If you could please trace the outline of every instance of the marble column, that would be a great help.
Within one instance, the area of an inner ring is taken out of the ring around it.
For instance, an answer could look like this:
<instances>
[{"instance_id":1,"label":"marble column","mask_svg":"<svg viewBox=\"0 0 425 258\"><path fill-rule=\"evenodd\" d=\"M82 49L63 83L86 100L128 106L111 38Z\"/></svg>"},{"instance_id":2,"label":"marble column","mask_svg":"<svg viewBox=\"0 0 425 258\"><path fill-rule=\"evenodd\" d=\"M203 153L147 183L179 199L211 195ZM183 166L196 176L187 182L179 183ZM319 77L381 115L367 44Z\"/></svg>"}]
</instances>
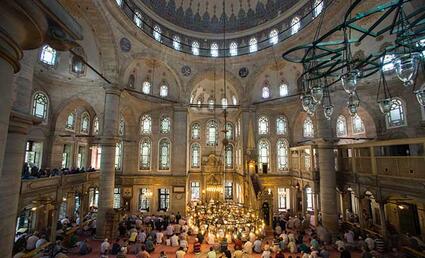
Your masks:
<instances>
[{"instance_id":1,"label":"marble column","mask_svg":"<svg viewBox=\"0 0 425 258\"><path fill-rule=\"evenodd\" d=\"M19 113L12 112L9 126L5 150L4 157L3 167L0 179L0 205L1 207L0 212L0 254L11 254L14 240L16 220L18 207L20 188L22 165L24 160L25 150L25 145L27 138L28 129L33 125L33 117ZM7 258L11 256L3 256Z\"/></svg>"},{"instance_id":2,"label":"marble column","mask_svg":"<svg viewBox=\"0 0 425 258\"><path fill-rule=\"evenodd\" d=\"M11 88L13 77L13 67L9 63L2 59L0 59L0 77L2 81L0 84L0 117L0 174L2 170L3 159L6 142L7 135L9 124L9 118L11 109L12 99L11 97L12 93L12 86Z\"/></svg>"},{"instance_id":3,"label":"marble column","mask_svg":"<svg viewBox=\"0 0 425 258\"><path fill-rule=\"evenodd\" d=\"M318 150L320 178L320 197L322 220L323 226L332 232L337 232L338 228L338 220L336 182L336 174L335 167L333 138L331 122L324 117L323 110L321 107L316 113L317 138L316 141Z\"/></svg>"},{"instance_id":4,"label":"marble column","mask_svg":"<svg viewBox=\"0 0 425 258\"><path fill-rule=\"evenodd\" d=\"M101 157L101 170L99 190L99 195L98 212L96 222L96 237L100 239L105 238L107 234L107 215L113 212L113 205L115 181L115 148L118 141L119 107L120 103L120 95L121 93L117 86L105 86L105 100L103 126L101 141L102 154Z\"/></svg>"}]
</instances>

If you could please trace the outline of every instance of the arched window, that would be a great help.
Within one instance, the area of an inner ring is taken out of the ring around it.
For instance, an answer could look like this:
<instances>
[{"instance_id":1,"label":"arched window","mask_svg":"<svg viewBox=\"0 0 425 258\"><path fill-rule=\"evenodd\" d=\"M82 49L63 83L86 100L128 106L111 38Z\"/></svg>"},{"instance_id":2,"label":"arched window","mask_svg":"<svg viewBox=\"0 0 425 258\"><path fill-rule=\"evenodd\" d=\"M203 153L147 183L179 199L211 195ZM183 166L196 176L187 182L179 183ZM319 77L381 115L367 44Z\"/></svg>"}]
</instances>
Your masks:
<instances>
[{"instance_id":1,"label":"arched window","mask_svg":"<svg viewBox=\"0 0 425 258\"><path fill-rule=\"evenodd\" d=\"M180 38L179 36L175 35L173 38L173 46L175 50L179 50L181 49Z\"/></svg>"},{"instance_id":2,"label":"arched window","mask_svg":"<svg viewBox=\"0 0 425 258\"><path fill-rule=\"evenodd\" d=\"M145 138L141 140L139 150L139 169L142 170L150 170L151 158L151 142L149 138Z\"/></svg>"},{"instance_id":3,"label":"arched window","mask_svg":"<svg viewBox=\"0 0 425 258\"><path fill-rule=\"evenodd\" d=\"M88 113L86 112L84 112L81 117L80 133L84 134L88 134L89 133L90 123L90 117Z\"/></svg>"},{"instance_id":4,"label":"arched window","mask_svg":"<svg viewBox=\"0 0 425 258\"><path fill-rule=\"evenodd\" d=\"M308 211L313 211L313 195L312 188L308 187L305 188L306 196L306 206L308 207L306 207Z\"/></svg>"},{"instance_id":5,"label":"arched window","mask_svg":"<svg viewBox=\"0 0 425 258\"><path fill-rule=\"evenodd\" d=\"M226 127L225 130L226 128L225 138L228 140L233 140L234 130L233 124L229 122L226 123Z\"/></svg>"},{"instance_id":6,"label":"arched window","mask_svg":"<svg viewBox=\"0 0 425 258\"><path fill-rule=\"evenodd\" d=\"M151 134L152 130L152 119L150 115L145 115L141 117L140 128L141 134Z\"/></svg>"},{"instance_id":7,"label":"arched window","mask_svg":"<svg viewBox=\"0 0 425 258\"><path fill-rule=\"evenodd\" d=\"M275 29L274 29L270 31L269 36L269 40L270 44L274 45L278 43L278 31Z\"/></svg>"},{"instance_id":8,"label":"arched window","mask_svg":"<svg viewBox=\"0 0 425 258\"><path fill-rule=\"evenodd\" d=\"M280 97L283 97L288 95L288 86L285 84L281 84L279 88L279 93Z\"/></svg>"},{"instance_id":9,"label":"arched window","mask_svg":"<svg viewBox=\"0 0 425 258\"><path fill-rule=\"evenodd\" d=\"M192 124L191 133L191 138L195 140L201 139L200 138L200 124L198 123L194 123Z\"/></svg>"},{"instance_id":10,"label":"arched window","mask_svg":"<svg viewBox=\"0 0 425 258\"><path fill-rule=\"evenodd\" d=\"M116 0L117 5L120 7L122 7L122 0Z\"/></svg>"},{"instance_id":11,"label":"arched window","mask_svg":"<svg viewBox=\"0 0 425 258\"><path fill-rule=\"evenodd\" d=\"M170 168L170 142L168 139L164 138L165 139L161 139L159 143L159 170L169 170Z\"/></svg>"},{"instance_id":12,"label":"arched window","mask_svg":"<svg viewBox=\"0 0 425 258\"><path fill-rule=\"evenodd\" d=\"M74 130L75 122L75 113L71 112L68 116L66 121L65 128L69 130Z\"/></svg>"},{"instance_id":13,"label":"arched window","mask_svg":"<svg viewBox=\"0 0 425 258\"><path fill-rule=\"evenodd\" d=\"M214 146L218 144L218 125L216 121L215 120L211 120L207 123L206 142L208 146Z\"/></svg>"},{"instance_id":14,"label":"arched window","mask_svg":"<svg viewBox=\"0 0 425 258\"><path fill-rule=\"evenodd\" d=\"M276 134L279 135L285 135L287 132L287 121L285 117L281 116L279 116L276 120Z\"/></svg>"},{"instance_id":15,"label":"arched window","mask_svg":"<svg viewBox=\"0 0 425 258\"><path fill-rule=\"evenodd\" d=\"M199 43L197 41L193 41L192 44L192 54L197 56L198 54L199 56Z\"/></svg>"},{"instance_id":16,"label":"arched window","mask_svg":"<svg viewBox=\"0 0 425 258\"><path fill-rule=\"evenodd\" d=\"M201 149L199 144L197 143L193 143L191 149L191 161L192 159L191 166L193 168L199 168L200 166L200 159L201 155L200 153Z\"/></svg>"},{"instance_id":17,"label":"arched window","mask_svg":"<svg viewBox=\"0 0 425 258\"><path fill-rule=\"evenodd\" d=\"M347 127L346 118L344 116L340 115L337 119L336 126L336 131L337 137L343 137L347 136Z\"/></svg>"},{"instance_id":18,"label":"arched window","mask_svg":"<svg viewBox=\"0 0 425 258\"><path fill-rule=\"evenodd\" d=\"M212 57L218 57L219 52L218 51L218 44L216 43L212 43L211 46L210 52Z\"/></svg>"},{"instance_id":19,"label":"arched window","mask_svg":"<svg viewBox=\"0 0 425 258\"><path fill-rule=\"evenodd\" d=\"M157 25L154 26L153 35L155 39L156 40L160 42L161 42L161 28Z\"/></svg>"},{"instance_id":20,"label":"arched window","mask_svg":"<svg viewBox=\"0 0 425 258\"><path fill-rule=\"evenodd\" d=\"M363 122L361 118L358 114L355 114L352 118L353 135L354 134L360 134L365 133L365 130Z\"/></svg>"},{"instance_id":21,"label":"arched window","mask_svg":"<svg viewBox=\"0 0 425 258\"><path fill-rule=\"evenodd\" d=\"M165 116L160 119L160 132L164 134L167 133L169 133L171 129L171 121L170 117L166 116Z\"/></svg>"},{"instance_id":22,"label":"arched window","mask_svg":"<svg viewBox=\"0 0 425 258\"><path fill-rule=\"evenodd\" d=\"M119 136L124 136L125 134L125 121L123 116L121 114L120 119L118 131Z\"/></svg>"},{"instance_id":23,"label":"arched window","mask_svg":"<svg viewBox=\"0 0 425 258\"><path fill-rule=\"evenodd\" d=\"M233 95L232 98L232 103L233 105L237 105L238 103L236 96Z\"/></svg>"},{"instance_id":24,"label":"arched window","mask_svg":"<svg viewBox=\"0 0 425 258\"><path fill-rule=\"evenodd\" d=\"M78 76L83 75L85 70L85 64L83 62L81 57L79 56L73 55L71 61L71 71L74 73Z\"/></svg>"},{"instance_id":25,"label":"arched window","mask_svg":"<svg viewBox=\"0 0 425 258\"><path fill-rule=\"evenodd\" d=\"M168 86L164 84L161 86L160 87L160 96L163 97L167 97L168 95Z\"/></svg>"},{"instance_id":26,"label":"arched window","mask_svg":"<svg viewBox=\"0 0 425 258\"><path fill-rule=\"evenodd\" d=\"M228 144L225 149L225 167L230 169L233 168L233 146L230 144Z\"/></svg>"},{"instance_id":27,"label":"arched window","mask_svg":"<svg viewBox=\"0 0 425 258\"><path fill-rule=\"evenodd\" d=\"M277 168L282 171L284 170L288 170L288 145L287 141L283 139L279 139L277 142Z\"/></svg>"},{"instance_id":28,"label":"arched window","mask_svg":"<svg viewBox=\"0 0 425 258\"><path fill-rule=\"evenodd\" d=\"M324 5L324 0L315 0L314 5L313 13L313 17L315 17L319 16L323 9Z\"/></svg>"},{"instance_id":29,"label":"arched window","mask_svg":"<svg viewBox=\"0 0 425 258\"><path fill-rule=\"evenodd\" d=\"M299 30L301 26L300 22L300 18L298 17L294 17L291 22L291 31L292 35L297 33Z\"/></svg>"},{"instance_id":30,"label":"arched window","mask_svg":"<svg viewBox=\"0 0 425 258\"><path fill-rule=\"evenodd\" d=\"M48 111L48 99L46 94L42 92L36 92L33 96L32 115L39 118L44 119L48 118L47 117Z\"/></svg>"},{"instance_id":31,"label":"arched window","mask_svg":"<svg viewBox=\"0 0 425 258\"><path fill-rule=\"evenodd\" d=\"M228 104L227 99L226 98L222 98L221 102L223 110L224 109L226 109Z\"/></svg>"},{"instance_id":32,"label":"arched window","mask_svg":"<svg viewBox=\"0 0 425 258\"><path fill-rule=\"evenodd\" d=\"M263 86L262 91L262 98L265 99L269 98L270 96L270 88L267 86Z\"/></svg>"},{"instance_id":33,"label":"arched window","mask_svg":"<svg viewBox=\"0 0 425 258\"><path fill-rule=\"evenodd\" d=\"M52 66L56 64L57 57L57 53L55 49L51 48L49 45L45 45L42 49L40 57L40 61L44 63L45 64Z\"/></svg>"},{"instance_id":34,"label":"arched window","mask_svg":"<svg viewBox=\"0 0 425 258\"><path fill-rule=\"evenodd\" d=\"M151 83L147 81L145 81L144 83L143 81L142 88L142 92L145 94L150 94L151 92Z\"/></svg>"},{"instance_id":35,"label":"arched window","mask_svg":"<svg viewBox=\"0 0 425 258\"><path fill-rule=\"evenodd\" d=\"M396 98L395 97L392 101L392 107L389 113L387 113L386 117L387 127L390 128L404 126L406 125L406 119L405 115L404 104L400 99Z\"/></svg>"},{"instance_id":36,"label":"arched window","mask_svg":"<svg viewBox=\"0 0 425 258\"><path fill-rule=\"evenodd\" d=\"M303 136L307 138L315 137L314 136L314 130L313 123L310 117L306 117L303 124Z\"/></svg>"},{"instance_id":37,"label":"arched window","mask_svg":"<svg viewBox=\"0 0 425 258\"><path fill-rule=\"evenodd\" d=\"M123 149L123 142L118 142L117 144L116 142L115 157L115 168L116 170L120 170L122 169L122 165Z\"/></svg>"},{"instance_id":38,"label":"arched window","mask_svg":"<svg viewBox=\"0 0 425 258\"><path fill-rule=\"evenodd\" d=\"M229 52L231 56L236 56L238 53L238 47L236 42L231 42L229 49Z\"/></svg>"},{"instance_id":39,"label":"arched window","mask_svg":"<svg viewBox=\"0 0 425 258\"><path fill-rule=\"evenodd\" d=\"M249 52L252 53L257 51L258 50L257 39L255 38L251 38L249 42Z\"/></svg>"},{"instance_id":40,"label":"arched window","mask_svg":"<svg viewBox=\"0 0 425 258\"><path fill-rule=\"evenodd\" d=\"M269 164L269 158L270 148L268 140L262 139L259 141L258 148L258 156L259 168L262 169L262 164Z\"/></svg>"},{"instance_id":41,"label":"arched window","mask_svg":"<svg viewBox=\"0 0 425 258\"><path fill-rule=\"evenodd\" d=\"M98 135L99 133L99 119L96 115L93 120L93 135Z\"/></svg>"},{"instance_id":42,"label":"arched window","mask_svg":"<svg viewBox=\"0 0 425 258\"><path fill-rule=\"evenodd\" d=\"M134 89L134 86L135 78L133 74L129 76L128 85L129 88Z\"/></svg>"},{"instance_id":43,"label":"arched window","mask_svg":"<svg viewBox=\"0 0 425 258\"><path fill-rule=\"evenodd\" d=\"M141 11L137 11L137 9L134 14L133 20L134 18L134 23L135 23L137 27L142 28L143 24L142 20L142 16L140 12Z\"/></svg>"},{"instance_id":44,"label":"arched window","mask_svg":"<svg viewBox=\"0 0 425 258\"><path fill-rule=\"evenodd\" d=\"M265 116L260 116L258 120L258 133L259 135L263 135L268 134L269 130L269 121L267 117Z\"/></svg>"},{"instance_id":45,"label":"arched window","mask_svg":"<svg viewBox=\"0 0 425 258\"><path fill-rule=\"evenodd\" d=\"M215 104L215 100L212 98L211 97L208 101L208 109L211 111L215 110L214 109Z\"/></svg>"}]
</instances>

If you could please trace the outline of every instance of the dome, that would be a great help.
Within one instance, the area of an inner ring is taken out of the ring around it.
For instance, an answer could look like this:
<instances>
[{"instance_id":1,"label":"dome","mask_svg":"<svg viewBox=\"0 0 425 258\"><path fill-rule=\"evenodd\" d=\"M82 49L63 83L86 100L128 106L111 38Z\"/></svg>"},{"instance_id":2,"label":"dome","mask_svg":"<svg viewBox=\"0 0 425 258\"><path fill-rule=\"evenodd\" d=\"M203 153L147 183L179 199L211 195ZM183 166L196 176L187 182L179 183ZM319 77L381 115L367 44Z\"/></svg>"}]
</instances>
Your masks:
<instances>
[{"instance_id":1,"label":"dome","mask_svg":"<svg viewBox=\"0 0 425 258\"><path fill-rule=\"evenodd\" d=\"M202 0L184 0L180 1L174 0L162 0L158 1L146 0L138 0L146 7L162 18L178 26L194 31L212 33L222 33L225 24L226 28L226 32L232 32L244 30L257 26L270 21L277 17L284 12L291 9L296 3L301 1L293 0L225 0L227 1L215 0L208 1Z\"/></svg>"}]
</instances>

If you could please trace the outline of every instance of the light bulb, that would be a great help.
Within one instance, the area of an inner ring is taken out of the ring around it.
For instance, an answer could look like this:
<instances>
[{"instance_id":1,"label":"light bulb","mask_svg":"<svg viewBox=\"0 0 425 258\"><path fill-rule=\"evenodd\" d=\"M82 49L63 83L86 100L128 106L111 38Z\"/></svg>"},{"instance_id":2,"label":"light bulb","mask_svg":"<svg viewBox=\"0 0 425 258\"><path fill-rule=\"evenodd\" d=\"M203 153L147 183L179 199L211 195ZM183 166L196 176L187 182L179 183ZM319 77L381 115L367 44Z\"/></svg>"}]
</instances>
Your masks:
<instances>
[{"instance_id":1,"label":"light bulb","mask_svg":"<svg viewBox=\"0 0 425 258\"><path fill-rule=\"evenodd\" d=\"M323 107L324 113L325 116L327 120L330 120L334 110L334 106L332 105L327 105Z\"/></svg>"},{"instance_id":2,"label":"light bulb","mask_svg":"<svg viewBox=\"0 0 425 258\"><path fill-rule=\"evenodd\" d=\"M417 90L414 92L416 96L417 100L418 101L420 105L425 106L425 89L419 89L421 90Z\"/></svg>"},{"instance_id":3,"label":"light bulb","mask_svg":"<svg viewBox=\"0 0 425 258\"><path fill-rule=\"evenodd\" d=\"M323 97L323 89L320 85L316 85L318 86L314 86L311 90L311 93L312 97L315 102L320 103L322 101Z\"/></svg>"},{"instance_id":4,"label":"light bulb","mask_svg":"<svg viewBox=\"0 0 425 258\"><path fill-rule=\"evenodd\" d=\"M386 114L390 112L392 108L393 102L392 98L388 98L380 100L379 99L378 103L380 110L383 114Z\"/></svg>"},{"instance_id":5,"label":"light bulb","mask_svg":"<svg viewBox=\"0 0 425 258\"><path fill-rule=\"evenodd\" d=\"M406 87L411 86L413 83L413 79L417 72L420 59L420 54L416 52L404 55L398 57L393 61L397 77L401 80Z\"/></svg>"},{"instance_id":6,"label":"light bulb","mask_svg":"<svg viewBox=\"0 0 425 258\"><path fill-rule=\"evenodd\" d=\"M302 102L302 106L304 110L304 111L308 111L309 107L310 104L313 100L311 96L312 95L306 94L301 97Z\"/></svg>"},{"instance_id":7,"label":"light bulb","mask_svg":"<svg viewBox=\"0 0 425 258\"><path fill-rule=\"evenodd\" d=\"M342 85L344 89L347 93L352 94L356 90L358 82L358 78L359 74L360 74L358 70L354 70L342 75L341 80Z\"/></svg>"}]
</instances>

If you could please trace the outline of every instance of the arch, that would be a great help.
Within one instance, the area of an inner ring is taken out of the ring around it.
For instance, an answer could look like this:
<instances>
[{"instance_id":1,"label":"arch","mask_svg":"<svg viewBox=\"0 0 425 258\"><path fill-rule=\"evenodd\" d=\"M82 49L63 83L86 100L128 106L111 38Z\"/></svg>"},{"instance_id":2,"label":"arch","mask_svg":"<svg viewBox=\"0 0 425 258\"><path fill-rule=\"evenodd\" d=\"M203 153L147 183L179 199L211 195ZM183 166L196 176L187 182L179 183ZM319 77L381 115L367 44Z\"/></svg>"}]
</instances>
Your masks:
<instances>
[{"instance_id":1,"label":"arch","mask_svg":"<svg viewBox=\"0 0 425 258\"><path fill-rule=\"evenodd\" d=\"M152 158L152 143L150 138L146 137L145 137L141 139L139 143L139 170L151 170Z\"/></svg>"},{"instance_id":2,"label":"arch","mask_svg":"<svg viewBox=\"0 0 425 258\"><path fill-rule=\"evenodd\" d=\"M48 117L49 105L49 100L48 96L45 92L41 91L36 91L32 96L32 102L31 107L32 105L32 115L47 121Z\"/></svg>"},{"instance_id":3,"label":"arch","mask_svg":"<svg viewBox=\"0 0 425 258\"><path fill-rule=\"evenodd\" d=\"M297 33L300 29L301 27L300 18L298 16L294 17L291 21L291 34L293 35Z\"/></svg>"},{"instance_id":4,"label":"arch","mask_svg":"<svg viewBox=\"0 0 425 258\"><path fill-rule=\"evenodd\" d=\"M277 165L277 169L280 171L287 171L289 168L288 164L289 156L289 144L287 140L283 138L279 138L276 145Z\"/></svg>"},{"instance_id":5,"label":"arch","mask_svg":"<svg viewBox=\"0 0 425 258\"><path fill-rule=\"evenodd\" d=\"M237 56L238 54L238 47L237 42L233 41L232 43L231 41L229 48L229 52L231 56Z\"/></svg>"},{"instance_id":6,"label":"arch","mask_svg":"<svg viewBox=\"0 0 425 258\"><path fill-rule=\"evenodd\" d=\"M171 120L170 116L166 115L162 115L160 119L160 133L165 134L170 133L171 129Z\"/></svg>"},{"instance_id":7,"label":"arch","mask_svg":"<svg viewBox=\"0 0 425 258\"><path fill-rule=\"evenodd\" d=\"M310 116L307 116L304 121L303 124L303 137L307 138L311 138L314 137L315 132L314 131L314 127L313 122Z\"/></svg>"},{"instance_id":8,"label":"arch","mask_svg":"<svg viewBox=\"0 0 425 258\"><path fill-rule=\"evenodd\" d=\"M258 122L257 126L258 130L258 134L261 135L267 135L269 132L269 121L268 117L264 115L260 115L258 118L257 122Z\"/></svg>"},{"instance_id":9,"label":"arch","mask_svg":"<svg viewBox=\"0 0 425 258\"><path fill-rule=\"evenodd\" d=\"M268 140L264 138L263 138L259 140L258 145L258 157L259 169L262 170L262 164L267 164L269 168L270 164L270 144Z\"/></svg>"},{"instance_id":10,"label":"arch","mask_svg":"<svg viewBox=\"0 0 425 258\"><path fill-rule=\"evenodd\" d=\"M89 116L91 117L95 117L96 113L93 107L85 100L80 98L80 97L76 97L68 100L69 101L64 101L56 108L56 112L52 114L52 125L54 125L56 130L60 131L64 129L65 122L69 114L69 113L74 112L76 115L75 119L76 118L83 112L88 112Z\"/></svg>"},{"instance_id":11,"label":"arch","mask_svg":"<svg viewBox=\"0 0 425 258\"><path fill-rule=\"evenodd\" d=\"M387 113L385 117L386 123L387 128L395 128L405 126L407 125L407 120L406 113L407 113L405 101L400 98L397 97L392 99L392 106L390 112Z\"/></svg>"},{"instance_id":12,"label":"arch","mask_svg":"<svg viewBox=\"0 0 425 258\"><path fill-rule=\"evenodd\" d=\"M140 134L149 135L152 133L152 116L149 114L145 114L141 116L139 122L140 120Z\"/></svg>"},{"instance_id":13,"label":"arch","mask_svg":"<svg viewBox=\"0 0 425 258\"><path fill-rule=\"evenodd\" d=\"M199 143L195 142L190 146L191 154L191 168L200 168L201 164L201 147Z\"/></svg>"},{"instance_id":14,"label":"arch","mask_svg":"<svg viewBox=\"0 0 425 258\"><path fill-rule=\"evenodd\" d=\"M192 122L191 129L191 139L195 140L199 140L201 136L201 128L200 123L196 122L194 122L193 124Z\"/></svg>"},{"instance_id":15,"label":"arch","mask_svg":"<svg viewBox=\"0 0 425 258\"><path fill-rule=\"evenodd\" d=\"M336 126L336 133L337 137L343 137L347 136L347 122L345 116L341 115L339 115L337 119Z\"/></svg>"},{"instance_id":16,"label":"arch","mask_svg":"<svg viewBox=\"0 0 425 258\"><path fill-rule=\"evenodd\" d=\"M208 120L206 124L206 144L209 146L214 146L218 145L219 128L218 123L216 120Z\"/></svg>"},{"instance_id":17,"label":"arch","mask_svg":"<svg viewBox=\"0 0 425 258\"><path fill-rule=\"evenodd\" d=\"M171 141L167 138L163 138L159 140L158 145L158 170L165 170L167 171L171 169Z\"/></svg>"},{"instance_id":18,"label":"arch","mask_svg":"<svg viewBox=\"0 0 425 258\"><path fill-rule=\"evenodd\" d=\"M276 119L276 134L279 135L287 135L288 131L288 122L286 117L282 115L279 115Z\"/></svg>"}]
</instances>

